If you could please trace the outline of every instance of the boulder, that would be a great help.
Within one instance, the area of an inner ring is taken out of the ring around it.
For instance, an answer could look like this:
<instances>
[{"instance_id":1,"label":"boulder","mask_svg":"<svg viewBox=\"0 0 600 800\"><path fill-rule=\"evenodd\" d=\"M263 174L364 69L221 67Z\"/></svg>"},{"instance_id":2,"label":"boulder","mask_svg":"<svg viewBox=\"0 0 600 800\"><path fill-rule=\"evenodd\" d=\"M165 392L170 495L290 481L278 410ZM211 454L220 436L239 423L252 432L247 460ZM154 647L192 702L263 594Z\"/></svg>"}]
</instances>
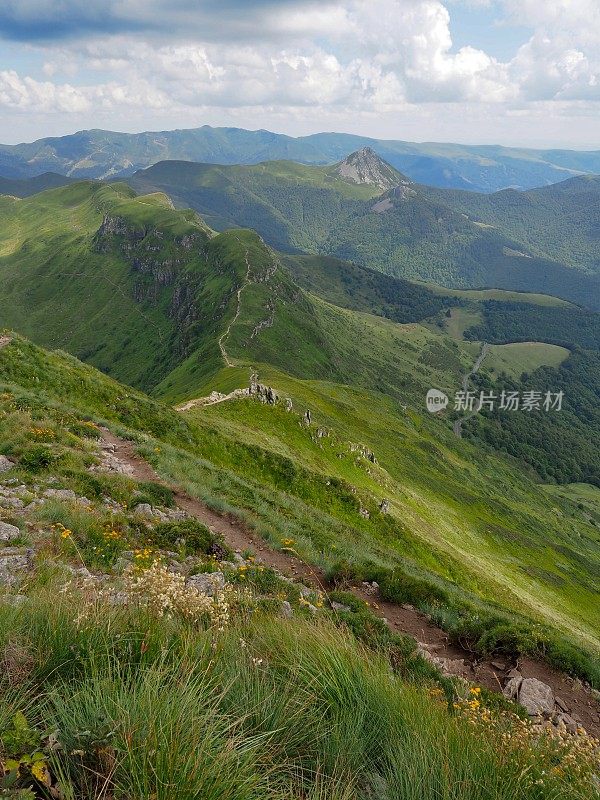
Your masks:
<instances>
[{"instance_id":1,"label":"boulder","mask_svg":"<svg viewBox=\"0 0 600 800\"><path fill-rule=\"evenodd\" d=\"M526 709L530 716L545 715L551 715L554 710L554 695L551 687L535 678L524 678L519 688L518 699L519 703Z\"/></svg>"},{"instance_id":2,"label":"boulder","mask_svg":"<svg viewBox=\"0 0 600 800\"><path fill-rule=\"evenodd\" d=\"M281 602L281 607L280 614L282 618L288 619L292 618L293 614L293 609L289 601L285 600Z\"/></svg>"},{"instance_id":3,"label":"boulder","mask_svg":"<svg viewBox=\"0 0 600 800\"><path fill-rule=\"evenodd\" d=\"M339 612L350 612L351 608L347 605L339 603L335 601L331 601L331 608L336 611Z\"/></svg>"},{"instance_id":4,"label":"boulder","mask_svg":"<svg viewBox=\"0 0 600 800\"><path fill-rule=\"evenodd\" d=\"M186 583L187 585L196 589L201 593L211 597L217 592L223 590L225 585L225 579L222 572L214 572L212 573L201 573L189 577Z\"/></svg>"},{"instance_id":5,"label":"boulder","mask_svg":"<svg viewBox=\"0 0 600 800\"><path fill-rule=\"evenodd\" d=\"M154 516L152 508L150 504L146 503L139 503L134 507L134 512L143 516L150 517Z\"/></svg>"},{"instance_id":6,"label":"boulder","mask_svg":"<svg viewBox=\"0 0 600 800\"><path fill-rule=\"evenodd\" d=\"M15 466L15 462L14 462L5 456L0 454L0 473L3 473L11 469Z\"/></svg>"},{"instance_id":7,"label":"boulder","mask_svg":"<svg viewBox=\"0 0 600 800\"><path fill-rule=\"evenodd\" d=\"M20 537L21 533L19 527L0 521L0 542L9 542Z\"/></svg>"}]
</instances>

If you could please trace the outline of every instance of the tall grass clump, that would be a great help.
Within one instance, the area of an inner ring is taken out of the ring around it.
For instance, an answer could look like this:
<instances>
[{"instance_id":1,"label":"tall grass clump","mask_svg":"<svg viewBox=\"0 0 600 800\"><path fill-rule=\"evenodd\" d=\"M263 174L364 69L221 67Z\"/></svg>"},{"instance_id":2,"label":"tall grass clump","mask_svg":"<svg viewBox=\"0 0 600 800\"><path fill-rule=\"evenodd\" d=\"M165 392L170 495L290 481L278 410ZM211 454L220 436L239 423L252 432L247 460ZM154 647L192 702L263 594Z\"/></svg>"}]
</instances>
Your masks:
<instances>
[{"instance_id":1,"label":"tall grass clump","mask_svg":"<svg viewBox=\"0 0 600 800\"><path fill-rule=\"evenodd\" d=\"M509 716L496 718L476 700L451 706L433 683L407 684L391 671L387 657L359 644L352 635L324 620L283 620L261 613L233 615L228 626L192 625L182 616L158 616L145 607L112 607L103 602L52 595L45 587L18 610L0 603L0 658L11 667L0 674L0 689L10 708L0 713L0 761L22 758L25 754L7 751L14 743L15 714L22 713L39 747L53 785L60 784L63 797L89 800L101 798L243 800L373 800L585 800L594 797L593 761L577 737L557 743L532 734ZM43 787L22 767L37 797L43 797Z\"/></svg>"}]
</instances>

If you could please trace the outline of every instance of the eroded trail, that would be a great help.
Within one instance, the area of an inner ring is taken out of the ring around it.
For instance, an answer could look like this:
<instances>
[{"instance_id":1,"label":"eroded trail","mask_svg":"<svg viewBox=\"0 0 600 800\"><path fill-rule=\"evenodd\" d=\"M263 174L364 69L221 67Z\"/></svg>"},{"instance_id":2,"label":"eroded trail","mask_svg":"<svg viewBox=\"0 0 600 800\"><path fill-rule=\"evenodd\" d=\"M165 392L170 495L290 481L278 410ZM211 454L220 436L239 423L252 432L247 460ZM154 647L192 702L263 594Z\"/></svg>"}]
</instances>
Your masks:
<instances>
[{"instance_id":1,"label":"eroded trail","mask_svg":"<svg viewBox=\"0 0 600 800\"><path fill-rule=\"evenodd\" d=\"M244 280L236 291L237 299L237 304L236 311L233 318L228 324L225 330L218 339L218 343L223 359L227 367L233 367L234 363L230 359L225 347L225 342L229 336L232 327L238 319L241 308L241 296L243 291L250 282L250 271L251 269L248 250L245 253L246 272Z\"/></svg>"},{"instance_id":2,"label":"eroded trail","mask_svg":"<svg viewBox=\"0 0 600 800\"><path fill-rule=\"evenodd\" d=\"M368 603L374 613L386 620L391 630L411 636L435 656L457 664L464 660L463 678L494 691L501 691L507 672L513 667L517 666L523 676L537 678L552 687L553 691L591 734L600 737L600 703L586 687L542 662L524 657L517 665L503 658L479 658L469 651L451 642L445 632L430 621L426 615L407 605L401 605L384 601L363 585L348 587L355 595ZM233 515L221 515L197 499L190 496L177 487L164 482L149 464L137 454L135 444L104 430L103 441L113 447L115 457L131 468L131 476L136 480L160 483L173 489L176 505L222 536L229 547L240 552L250 550L266 565L297 581L325 592L330 588L321 570L303 561L297 556L274 549Z\"/></svg>"}]
</instances>

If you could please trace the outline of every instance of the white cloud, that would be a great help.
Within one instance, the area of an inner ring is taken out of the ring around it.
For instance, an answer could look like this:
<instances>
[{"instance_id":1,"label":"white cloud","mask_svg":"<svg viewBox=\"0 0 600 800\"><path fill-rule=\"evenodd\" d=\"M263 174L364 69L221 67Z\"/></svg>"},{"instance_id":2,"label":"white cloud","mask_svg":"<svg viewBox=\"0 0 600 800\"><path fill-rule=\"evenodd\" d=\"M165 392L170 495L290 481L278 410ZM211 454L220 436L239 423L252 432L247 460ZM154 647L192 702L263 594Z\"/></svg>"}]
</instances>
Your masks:
<instances>
[{"instance_id":1,"label":"white cloud","mask_svg":"<svg viewBox=\"0 0 600 800\"><path fill-rule=\"evenodd\" d=\"M58 29L53 40L33 42L45 59L42 80L11 70L0 73L0 107L85 118L97 125L94 115L104 114L118 121L155 110L157 118L187 119L201 113L238 115L303 117L309 108L316 127L318 120L375 118L420 109L420 119L430 118L426 107L456 107L458 114L480 108L482 114L512 112L538 119L538 110L529 114L535 102L563 109L600 100L600 3L596 0L456 0L290 0L284 2L216 0L170 4L167 18L164 0L113 0L105 5L106 21L92 30L103 6L98 0L60 0L65 7L76 9L69 30ZM531 28L531 38L505 63L473 44L454 50L449 16L458 5L484 6L492 3L504 9L508 21ZM10 0L3 13L10 13L15 36L51 15L54 0Z\"/></svg>"}]
</instances>

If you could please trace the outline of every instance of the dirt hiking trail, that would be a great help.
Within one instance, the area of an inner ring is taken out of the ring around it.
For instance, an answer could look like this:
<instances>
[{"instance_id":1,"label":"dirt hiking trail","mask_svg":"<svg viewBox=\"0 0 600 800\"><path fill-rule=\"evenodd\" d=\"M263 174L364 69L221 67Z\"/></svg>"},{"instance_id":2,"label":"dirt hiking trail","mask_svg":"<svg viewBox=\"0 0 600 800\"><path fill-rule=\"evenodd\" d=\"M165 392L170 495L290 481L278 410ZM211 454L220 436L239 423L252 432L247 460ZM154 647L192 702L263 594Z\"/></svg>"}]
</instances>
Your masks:
<instances>
[{"instance_id":1,"label":"dirt hiking trail","mask_svg":"<svg viewBox=\"0 0 600 800\"><path fill-rule=\"evenodd\" d=\"M535 678L549 685L569 710L570 714L592 735L600 738L600 703L586 686L546 664L527 657L520 659L518 663L500 656L483 658L451 642L445 632L430 621L426 615L411 607L384 601L363 585L354 585L347 588L357 597L367 602L374 613L386 620L391 630L395 632L410 635L435 657L455 661L464 660L465 667L463 675L468 681L501 693L507 673L516 666L524 678ZM262 539L233 515L221 515L201 502L161 479L148 462L137 454L135 442L122 439L103 429L103 442L114 447L114 456L132 469L131 477L137 480L154 482L167 486L173 491L176 505L222 536L228 546L235 551L252 551L262 563L297 581L325 592L332 588L319 568L306 563L296 556L273 549Z\"/></svg>"}]
</instances>

